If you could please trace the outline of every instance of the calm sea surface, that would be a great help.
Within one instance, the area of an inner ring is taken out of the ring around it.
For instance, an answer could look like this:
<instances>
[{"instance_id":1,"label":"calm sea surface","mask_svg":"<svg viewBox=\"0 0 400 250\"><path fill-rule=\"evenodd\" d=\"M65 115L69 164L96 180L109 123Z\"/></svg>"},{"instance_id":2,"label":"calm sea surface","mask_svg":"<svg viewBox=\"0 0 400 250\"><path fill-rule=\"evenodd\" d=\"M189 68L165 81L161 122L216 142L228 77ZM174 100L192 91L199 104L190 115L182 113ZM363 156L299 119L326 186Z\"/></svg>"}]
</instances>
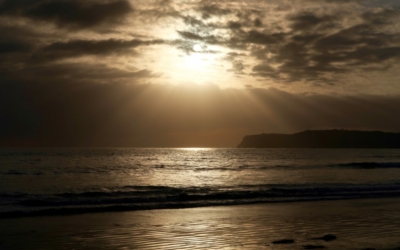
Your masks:
<instances>
[{"instance_id":1,"label":"calm sea surface","mask_svg":"<svg viewBox=\"0 0 400 250\"><path fill-rule=\"evenodd\" d=\"M384 149L138 149L0 149L0 217L35 215L84 213L107 211L122 211L161 208L174 208L216 205L248 204L262 202L287 202L316 200L400 197L400 149Z\"/></svg>"}]
</instances>

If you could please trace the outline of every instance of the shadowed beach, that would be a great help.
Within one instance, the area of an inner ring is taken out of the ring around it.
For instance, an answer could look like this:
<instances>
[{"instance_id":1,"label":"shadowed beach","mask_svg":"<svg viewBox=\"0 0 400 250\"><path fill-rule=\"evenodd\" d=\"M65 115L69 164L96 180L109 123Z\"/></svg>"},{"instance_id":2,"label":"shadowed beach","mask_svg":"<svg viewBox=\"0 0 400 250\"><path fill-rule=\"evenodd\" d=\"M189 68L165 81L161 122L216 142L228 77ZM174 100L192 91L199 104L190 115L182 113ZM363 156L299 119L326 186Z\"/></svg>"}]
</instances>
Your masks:
<instances>
[{"instance_id":1,"label":"shadowed beach","mask_svg":"<svg viewBox=\"0 0 400 250\"><path fill-rule=\"evenodd\" d=\"M322 246L328 249L399 249L400 217L398 210L400 203L400 198L390 199L375 199L266 204L239 206L175 209L93 214L51 217L4 219L0 220L0 249L12 249L313 249L312 246ZM273 244L273 240L294 239L292 244ZM327 234L335 235L338 239L327 241L317 238Z\"/></svg>"}]
</instances>

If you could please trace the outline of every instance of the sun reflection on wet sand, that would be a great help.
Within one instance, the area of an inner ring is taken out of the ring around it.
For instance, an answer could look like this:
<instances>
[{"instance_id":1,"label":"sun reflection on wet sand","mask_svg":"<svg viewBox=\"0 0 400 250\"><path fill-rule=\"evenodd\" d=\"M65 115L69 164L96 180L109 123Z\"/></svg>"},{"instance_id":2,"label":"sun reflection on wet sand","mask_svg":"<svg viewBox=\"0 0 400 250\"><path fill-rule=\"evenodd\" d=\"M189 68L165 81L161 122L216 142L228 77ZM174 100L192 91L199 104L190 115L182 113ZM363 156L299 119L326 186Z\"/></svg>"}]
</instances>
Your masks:
<instances>
[{"instance_id":1,"label":"sun reflection on wet sand","mask_svg":"<svg viewBox=\"0 0 400 250\"><path fill-rule=\"evenodd\" d=\"M319 202L271 204L265 204L246 206L214 207L187 209L176 209L80 215L76 216L11 219L0 221L0 241L4 249L54 249L64 246L76 249L234 249L303 249L302 245L311 244L323 245L331 249L361 249L365 248L388 249L394 249L399 246L398 239L400 232L400 216L397 211L400 204L400 199L374 200L333 201ZM328 233L337 235L337 240L329 242L317 241L311 239ZM273 245L272 241L283 238L295 239L295 243L287 245Z\"/></svg>"}]
</instances>

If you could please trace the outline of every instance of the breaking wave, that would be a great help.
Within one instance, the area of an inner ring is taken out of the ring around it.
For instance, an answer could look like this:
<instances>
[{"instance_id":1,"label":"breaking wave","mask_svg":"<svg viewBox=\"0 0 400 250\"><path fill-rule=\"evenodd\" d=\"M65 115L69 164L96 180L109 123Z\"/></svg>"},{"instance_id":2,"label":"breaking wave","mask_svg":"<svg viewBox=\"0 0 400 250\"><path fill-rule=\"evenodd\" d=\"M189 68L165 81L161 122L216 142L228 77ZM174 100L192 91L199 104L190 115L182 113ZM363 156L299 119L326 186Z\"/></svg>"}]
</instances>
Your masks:
<instances>
[{"instance_id":1,"label":"breaking wave","mask_svg":"<svg viewBox=\"0 0 400 250\"><path fill-rule=\"evenodd\" d=\"M259 203L310 201L341 199L400 197L400 183L392 184L374 184L352 185L348 184L288 185L281 184L271 185L248 185L232 187L228 186L222 186L217 188L197 187L188 187L184 188L163 186L127 186L105 191L76 192L60 193L48 195L34 195L25 193L11 194L0 194L2 206L9 208L0 212L0 218L31 216L65 215L85 213L119 211L195 207L225 205L235 205Z\"/></svg>"}]
</instances>

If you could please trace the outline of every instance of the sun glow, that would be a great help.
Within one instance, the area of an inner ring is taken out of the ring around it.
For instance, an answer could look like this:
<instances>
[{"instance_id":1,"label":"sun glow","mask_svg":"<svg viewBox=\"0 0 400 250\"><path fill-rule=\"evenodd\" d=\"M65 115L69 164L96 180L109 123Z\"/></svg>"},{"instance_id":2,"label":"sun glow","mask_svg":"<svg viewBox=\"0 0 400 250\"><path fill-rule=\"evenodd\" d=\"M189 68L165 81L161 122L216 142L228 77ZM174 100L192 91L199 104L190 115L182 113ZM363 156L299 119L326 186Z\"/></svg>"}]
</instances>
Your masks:
<instances>
[{"instance_id":1,"label":"sun glow","mask_svg":"<svg viewBox=\"0 0 400 250\"><path fill-rule=\"evenodd\" d=\"M218 72L216 62L217 59L215 54L193 52L188 54L183 55L176 61L169 66L175 68L169 72L178 82L184 82L203 83L209 81L216 78Z\"/></svg>"},{"instance_id":2,"label":"sun glow","mask_svg":"<svg viewBox=\"0 0 400 250\"><path fill-rule=\"evenodd\" d=\"M177 48L170 48L163 45L157 46L155 51L152 51L147 54L143 54L149 59L145 62L153 68L156 73L162 75L163 77L151 79L155 83L165 84L166 82L179 84L184 83L193 83L198 84L211 83L215 83L222 87L229 87L242 86L240 83L244 78L238 78L232 73L228 71L232 66L230 62L225 60L223 56L230 51L216 46L212 47L210 46L204 47L201 43L191 44L190 50L183 51ZM201 51L194 51L200 49L201 47ZM250 84L255 85L252 81Z\"/></svg>"},{"instance_id":3,"label":"sun glow","mask_svg":"<svg viewBox=\"0 0 400 250\"><path fill-rule=\"evenodd\" d=\"M202 54L197 53L193 53L185 57L185 67L199 70L204 71L202 70L207 70L210 66L210 59L206 57Z\"/></svg>"},{"instance_id":4,"label":"sun glow","mask_svg":"<svg viewBox=\"0 0 400 250\"><path fill-rule=\"evenodd\" d=\"M197 52L203 51L202 50L202 46L200 44L197 44L193 45L193 50Z\"/></svg>"}]
</instances>

